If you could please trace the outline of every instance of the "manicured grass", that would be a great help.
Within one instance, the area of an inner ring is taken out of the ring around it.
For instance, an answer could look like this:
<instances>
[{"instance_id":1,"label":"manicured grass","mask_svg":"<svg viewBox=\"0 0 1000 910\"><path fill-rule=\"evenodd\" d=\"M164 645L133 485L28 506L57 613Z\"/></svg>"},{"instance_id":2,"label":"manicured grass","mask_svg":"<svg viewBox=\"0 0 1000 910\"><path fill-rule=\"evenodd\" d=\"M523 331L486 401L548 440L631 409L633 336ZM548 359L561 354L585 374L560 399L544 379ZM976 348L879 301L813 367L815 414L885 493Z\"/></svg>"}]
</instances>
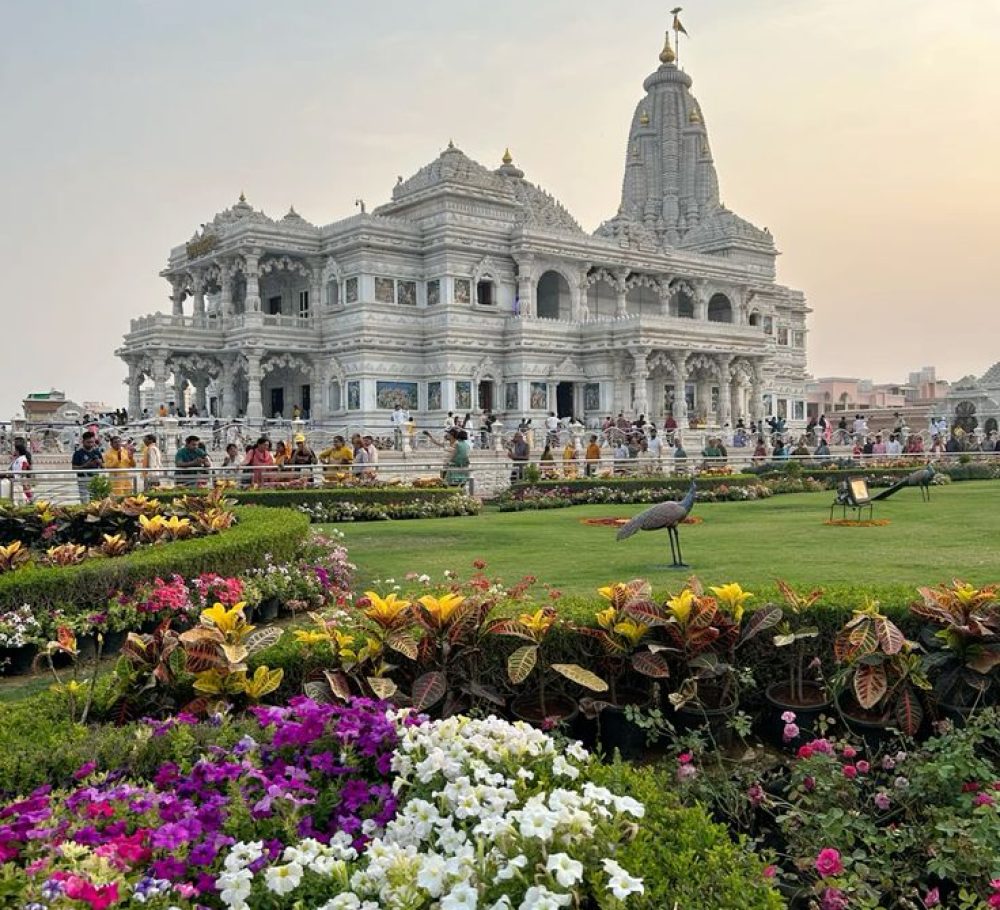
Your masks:
<instances>
[{"instance_id":1,"label":"manicured grass","mask_svg":"<svg viewBox=\"0 0 1000 910\"><path fill-rule=\"evenodd\" d=\"M667 532L646 532L616 543L614 527L586 526L580 519L595 517L631 517L646 507L605 505L534 512L500 513L490 510L476 517L341 525L352 560L358 566L359 590L379 579L394 578L401 585L407 572L426 573L438 580L447 568L468 576L476 558L488 562L487 573L511 582L528 573L568 594L587 596L608 582L645 576L659 589L675 588L692 572L711 585L734 580L752 589L767 588L779 577L804 586L822 586L847 601L859 602L866 586L886 601L905 602L913 598L915 586L962 578L974 583L1000 581L1000 483L966 482L933 488L931 503L922 503L919 491L906 489L875 507L875 519L889 519L889 526L852 528L825 525L833 493L785 495L757 502L696 505L692 514L703 519L703 524L682 526L680 532L684 557L691 567L688 573L671 570Z\"/></svg>"}]
</instances>

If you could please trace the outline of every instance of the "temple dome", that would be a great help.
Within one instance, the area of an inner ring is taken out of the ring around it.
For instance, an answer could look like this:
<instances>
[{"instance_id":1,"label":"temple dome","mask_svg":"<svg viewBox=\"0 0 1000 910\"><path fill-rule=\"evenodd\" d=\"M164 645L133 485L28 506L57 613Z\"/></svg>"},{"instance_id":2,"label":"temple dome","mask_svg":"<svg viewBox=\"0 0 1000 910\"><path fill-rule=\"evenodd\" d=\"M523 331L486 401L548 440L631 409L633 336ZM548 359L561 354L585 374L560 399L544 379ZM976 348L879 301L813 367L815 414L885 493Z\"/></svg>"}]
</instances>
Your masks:
<instances>
[{"instance_id":1,"label":"temple dome","mask_svg":"<svg viewBox=\"0 0 1000 910\"><path fill-rule=\"evenodd\" d=\"M402 209L408 209L443 190L452 189L491 201L505 203L518 211L513 220L519 224L555 231L582 234L583 230L572 216L556 198L524 178L524 172L515 166L508 150L505 154L501 167L493 172L450 143L439 157L423 167L407 180L400 181L392 190L392 202L375 210L375 214L393 214Z\"/></svg>"},{"instance_id":2,"label":"temple dome","mask_svg":"<svg viewBox=\"0 0 1000 910\"><path fill-rule=\"evenodd\" d=\"M762 230L725 207L721 205L708 213L692 228L686 232L679 245L685 248L696 248L714 244L723 241L744 241L767 248L773 249L773 237L766 231Z\"/></svg>"},{"instance_id":3,"label":"temple dome","mask_svg":"<svg viewBox=\"0 0 1000 910\"><path fill-rule=\"evenodd\" d=\"M490 170L467 156L450 142L438 158L423 167L413 176L397 185L392 192L392 202L408 201L412 197L428 190L448 185L462 187L493 195L510 198L511 194L504 180Z\"/></svg>"},{"instance_id":4,"label":"temple dome","mask_svg":"<svg viewBox=\"0 0 1000 910\"><path fill-rule=\"evenodd\" d=\"M1000 387L1000 362L996 362L979 380L979 385L990 388L995 387Z\"/></svg>"}]
</instances>

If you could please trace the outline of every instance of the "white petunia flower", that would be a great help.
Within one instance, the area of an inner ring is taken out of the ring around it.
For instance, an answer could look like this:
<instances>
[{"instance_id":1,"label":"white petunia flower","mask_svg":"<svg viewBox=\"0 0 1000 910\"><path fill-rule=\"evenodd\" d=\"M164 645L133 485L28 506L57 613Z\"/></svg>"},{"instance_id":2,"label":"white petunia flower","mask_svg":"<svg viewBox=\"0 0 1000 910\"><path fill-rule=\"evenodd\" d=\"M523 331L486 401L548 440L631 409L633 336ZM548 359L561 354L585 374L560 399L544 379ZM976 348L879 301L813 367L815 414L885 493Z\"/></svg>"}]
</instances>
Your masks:
<instances>
[{"instance_id":1,"label":"white petunia flower","mask_svg":"<svg viewBox=\"0 0 1000 910\"><path fill-rule=\"evenodd\" d=\"M297 862L290 862L283 865L278 865L268 868L265 873L265 882L268 889L277 895L285 895L296 889L301 882L304 868Z\"/></svg>"},{"instance_id":2,"label":"white petunia flower","mask_svg":"<svg viewBox=\"0 0 1000 910\"><path fill-rule=\"evenodd\" d=\"M552 873L559 884L565 888L570 888L582 880L583 874L583 864L577 860L573 860L568 854L560 852L549 855L546 865L546 871Z\"/></svg>"},{"instance_id":3,"label":"white petunia flower","mask_svg":"<svg viewBox=\"0 0 1000 910\"><path fill-rule=\"evenodd\" d=\"M454 885L447 895L443 897L440 903L441 910L475 910L478 906L478 891L466 883Z\"/></svg>"}]
</instances>

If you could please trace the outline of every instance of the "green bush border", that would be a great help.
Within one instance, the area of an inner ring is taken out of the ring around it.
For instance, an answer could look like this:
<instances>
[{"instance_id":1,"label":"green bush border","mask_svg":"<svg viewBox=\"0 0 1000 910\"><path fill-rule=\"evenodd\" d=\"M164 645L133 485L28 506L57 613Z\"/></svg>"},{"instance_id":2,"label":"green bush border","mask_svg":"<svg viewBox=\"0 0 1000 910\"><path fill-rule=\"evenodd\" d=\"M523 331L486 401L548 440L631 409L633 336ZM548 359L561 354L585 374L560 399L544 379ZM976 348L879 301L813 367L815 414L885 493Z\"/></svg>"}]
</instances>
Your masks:
<instances>
[{"instance_id":1,"label":"green bush border","mask_svg":"<svg viewBox=\"0 0 1000 910\"><path fill-rule=\"evenodd\" d=\"M419 488L407 487L354 488L346 487L317 487L315 488L263 489L246 490L236 489L226 490L225 496L243 505L254 505L275 508L293 508L305 504L321 504L346 502L391 504L427 500L437 500L455 495L456 489L444 487ZM180 490L151 491L150 498L168 501L188 493ZM195 491L204 495L205 491Z\"/></svg>"},{"instance_id":2,"label":"green bush border","mask_svg":"<svg viewBox=\"0 0 1000 910\"><path fill-rule=\"evenodd\" d=\"M279 561L291 560L310 529L308 517L294 510L279 510L245 506L236 508L237 524L218 535L139 548L126 556L88 560L77 565L65 567L27 566L0 576L0 610L12 609L28 603L40 618L58 607L70 614L89 613L104 607L109 595L118 590L128 591L159 576L163 578L175 573L190 577L209 571L224 575L237 575L260 563L265 553L270 553Z\"/></svg>"}]
</instances>

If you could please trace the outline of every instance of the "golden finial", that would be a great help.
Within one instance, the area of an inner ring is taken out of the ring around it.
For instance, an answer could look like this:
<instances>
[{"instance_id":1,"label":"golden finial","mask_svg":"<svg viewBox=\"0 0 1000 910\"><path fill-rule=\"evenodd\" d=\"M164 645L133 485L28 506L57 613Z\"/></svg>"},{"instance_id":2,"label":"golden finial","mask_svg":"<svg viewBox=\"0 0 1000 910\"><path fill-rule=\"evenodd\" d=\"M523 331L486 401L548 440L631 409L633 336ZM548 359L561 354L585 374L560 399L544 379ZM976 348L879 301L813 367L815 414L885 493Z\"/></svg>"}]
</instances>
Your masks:
<instances>
[{"instance_id":1,"label":"golden finial","mask_svg":"<svg viewBox=\"0 0 1000 910\"><path fill-rule=\"evenodd\" d=\"M671 46L669 38L669 29L665 34L665 45L659 56L659 58L662 64L671 64L675 62L676 58L675 54Z\"/></svg>"},{"instance_id":2,"label":"golden finial","mask_svg":"<svg viewBox=\"0 0 1000 910\"><path fill-rule=\"evenodd\" d=\"M242 190L239 197L239 202L242 203L246 203L246 199L245 194Z\"/></svg>"},{"instance_id":3,"label":"golden finial","mask_svg":"<svg viewBox=\"0 0 1000 910\"><path fill-rule=\"evenodd\" d=\"M512 164L513 160L511 153L508 146L506 149L501 162L505 165L508 165Z\"/></svg>"},{"instance_id":4,"label":"golden finial","mask_svg":"<svg viewBox=\"0 0 1000 910\"><path fill-rule=\"evenodd\" d=\"M642 126L647 126L650 122L650 118L647 111L643 110L640 116L639 121Z\"/></svg>"}]
</instances>

